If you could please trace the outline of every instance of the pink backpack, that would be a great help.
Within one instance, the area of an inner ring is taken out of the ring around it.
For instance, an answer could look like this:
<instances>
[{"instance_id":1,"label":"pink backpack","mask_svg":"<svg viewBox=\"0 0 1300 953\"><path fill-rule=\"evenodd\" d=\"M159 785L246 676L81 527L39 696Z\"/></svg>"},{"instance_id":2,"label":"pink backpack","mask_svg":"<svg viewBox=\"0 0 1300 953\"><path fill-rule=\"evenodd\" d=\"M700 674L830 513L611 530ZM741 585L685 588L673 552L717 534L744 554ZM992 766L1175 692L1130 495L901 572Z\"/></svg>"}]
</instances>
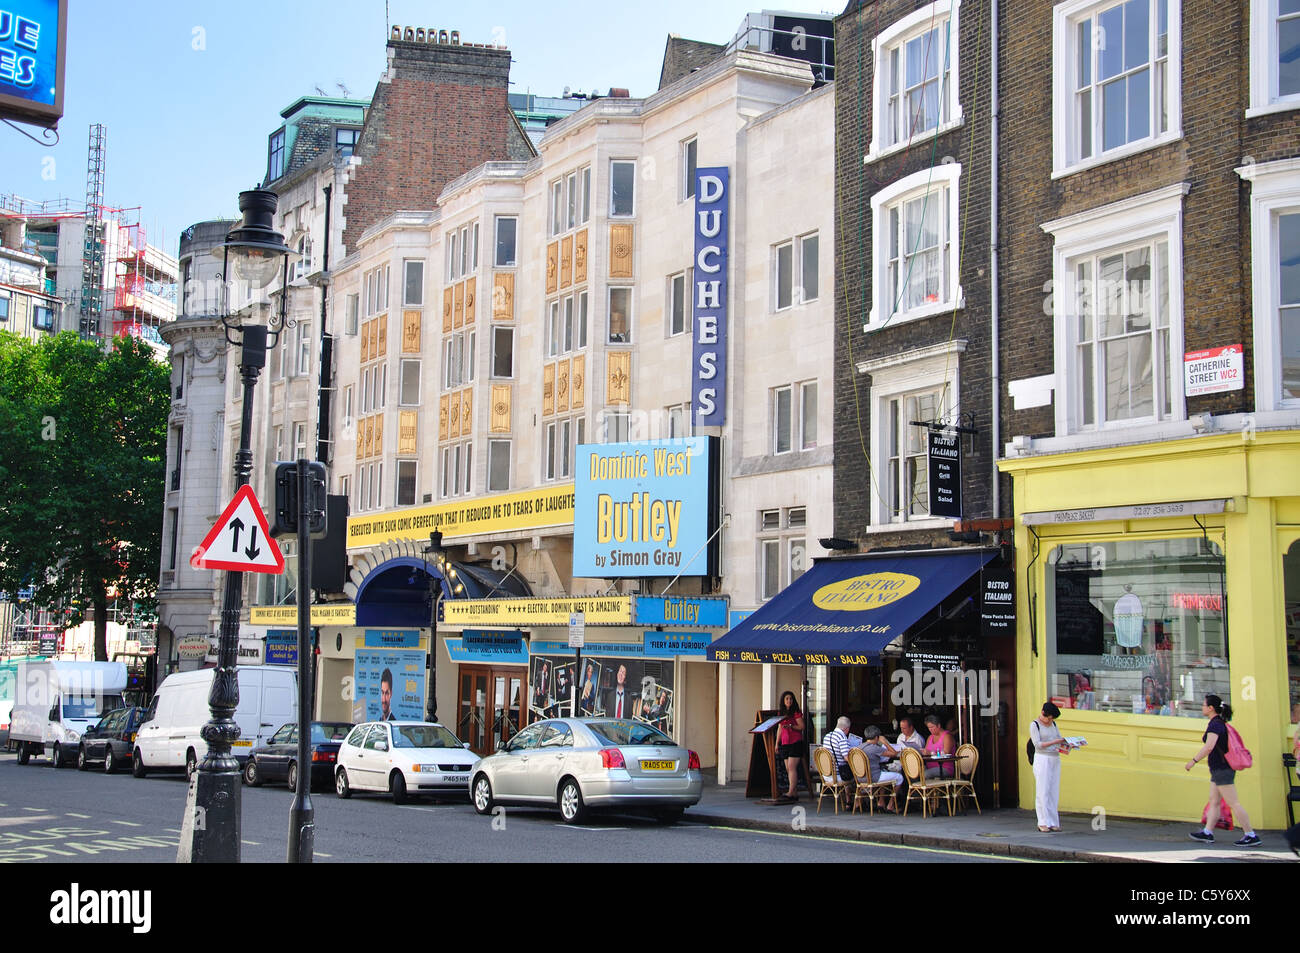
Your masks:
<instances>
[{"instance_id":1,"label":"pink backpack","mask_svg":"<svg viewBox=\"0 0 1300 953\"><path fill-rule=\"evenodd\" d=\"M1230 768L1234 770L1243 770L1251 767L1253 762L1250 751L1245 747L1240 735L1232 725L1226 723L1228 738L1228 750L1226 756L1226 760Z\"/></svg>"}]
</instances>

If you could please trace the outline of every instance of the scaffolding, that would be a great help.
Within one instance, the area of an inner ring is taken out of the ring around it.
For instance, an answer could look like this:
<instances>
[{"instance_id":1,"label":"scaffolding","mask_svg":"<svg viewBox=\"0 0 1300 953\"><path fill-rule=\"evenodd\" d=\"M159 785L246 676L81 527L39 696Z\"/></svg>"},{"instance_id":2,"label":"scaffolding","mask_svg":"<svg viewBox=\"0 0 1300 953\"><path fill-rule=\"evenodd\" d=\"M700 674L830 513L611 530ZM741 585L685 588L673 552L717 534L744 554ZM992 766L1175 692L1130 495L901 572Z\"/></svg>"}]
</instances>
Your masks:
<instances>
[{"instance_id":1,"label":"scaffolding","mask_svg":"<svg viewBox=\"0 0 1300 953\"><path fill-rule=\"evenodd\" d=\"M104 225L102 218L104 191L106 127L102 124L92 124L89 131L86 200L79 330L83 338L100 337L103 306L102 289L105 259Z\"/></svg>"}]
</instances>

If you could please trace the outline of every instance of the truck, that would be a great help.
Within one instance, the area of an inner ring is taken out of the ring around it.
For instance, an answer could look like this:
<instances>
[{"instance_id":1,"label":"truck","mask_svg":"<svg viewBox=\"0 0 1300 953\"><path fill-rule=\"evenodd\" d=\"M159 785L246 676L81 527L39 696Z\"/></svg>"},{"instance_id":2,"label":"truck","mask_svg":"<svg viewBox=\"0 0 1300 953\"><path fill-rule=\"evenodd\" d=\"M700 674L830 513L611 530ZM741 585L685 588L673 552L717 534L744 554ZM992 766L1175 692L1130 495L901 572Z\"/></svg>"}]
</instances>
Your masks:
<instances>
[{"instance_id":1,"label":"truck","mask_svg":"<svg viewBox=\"0 0 1300 953\"><path fill-rule=\"evenodd\" d=\"M123 693L127 683L126 665L119 662L44 661L19 663L16 671L14 704L10 720L9 745L17 749L17 762L26 765L33 755L46 754L57 769L75 763L81 734L107 712L124 706Z\"/></svg>"}]
</instances>

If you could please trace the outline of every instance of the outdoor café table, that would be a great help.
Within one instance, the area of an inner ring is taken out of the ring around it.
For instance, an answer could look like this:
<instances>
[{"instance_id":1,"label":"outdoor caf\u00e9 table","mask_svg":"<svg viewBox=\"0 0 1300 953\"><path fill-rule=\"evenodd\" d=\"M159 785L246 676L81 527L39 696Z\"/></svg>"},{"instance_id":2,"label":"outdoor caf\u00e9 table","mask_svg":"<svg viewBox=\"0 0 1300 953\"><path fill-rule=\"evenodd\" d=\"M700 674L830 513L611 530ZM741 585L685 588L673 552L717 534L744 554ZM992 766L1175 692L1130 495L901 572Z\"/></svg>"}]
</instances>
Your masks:
<instances>
[{"instance_id":1,"label":"outdoor caf\u00e9 table","mask_svg":"<svg viewBox=\"0 0 1300 953\"><path fill-rule=\"evenodd\" d=\"M958 760L956 754L948 754L940 752L921 752L924 763L927 767L931 765L943 765L951 763L955 765ZM937 780L952 780L946 774L942 772ZM951 800L947 803L950 817L952 813ZM956 773L955 766L953 776L955 779Z\"/></svg>"}]
</instances>

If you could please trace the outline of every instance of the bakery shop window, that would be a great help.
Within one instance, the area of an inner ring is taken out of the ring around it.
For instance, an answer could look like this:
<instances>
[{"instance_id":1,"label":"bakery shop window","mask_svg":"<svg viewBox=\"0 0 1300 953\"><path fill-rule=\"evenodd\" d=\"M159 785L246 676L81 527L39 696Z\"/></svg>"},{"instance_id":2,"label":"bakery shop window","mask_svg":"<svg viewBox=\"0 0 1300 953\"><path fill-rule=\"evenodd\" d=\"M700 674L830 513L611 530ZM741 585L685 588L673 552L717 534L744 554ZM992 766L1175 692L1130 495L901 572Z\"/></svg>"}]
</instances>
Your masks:
<instances>
[{"instance_id":1,"label":"bakery shop window","mask_svg":"<svg viewBox=\"0 0 1300 953\"><path fill-rule=\"evenodd\" d=\"M1206 693L1232 698L1223 553L1215 542L1198 536L1182 538L1143 538L1069 543L1052 548L1047 557L1047 625L1048 695L1059 707L1131 714L1201 717L1201 701Z\"/></svg>"}]
</instances>

